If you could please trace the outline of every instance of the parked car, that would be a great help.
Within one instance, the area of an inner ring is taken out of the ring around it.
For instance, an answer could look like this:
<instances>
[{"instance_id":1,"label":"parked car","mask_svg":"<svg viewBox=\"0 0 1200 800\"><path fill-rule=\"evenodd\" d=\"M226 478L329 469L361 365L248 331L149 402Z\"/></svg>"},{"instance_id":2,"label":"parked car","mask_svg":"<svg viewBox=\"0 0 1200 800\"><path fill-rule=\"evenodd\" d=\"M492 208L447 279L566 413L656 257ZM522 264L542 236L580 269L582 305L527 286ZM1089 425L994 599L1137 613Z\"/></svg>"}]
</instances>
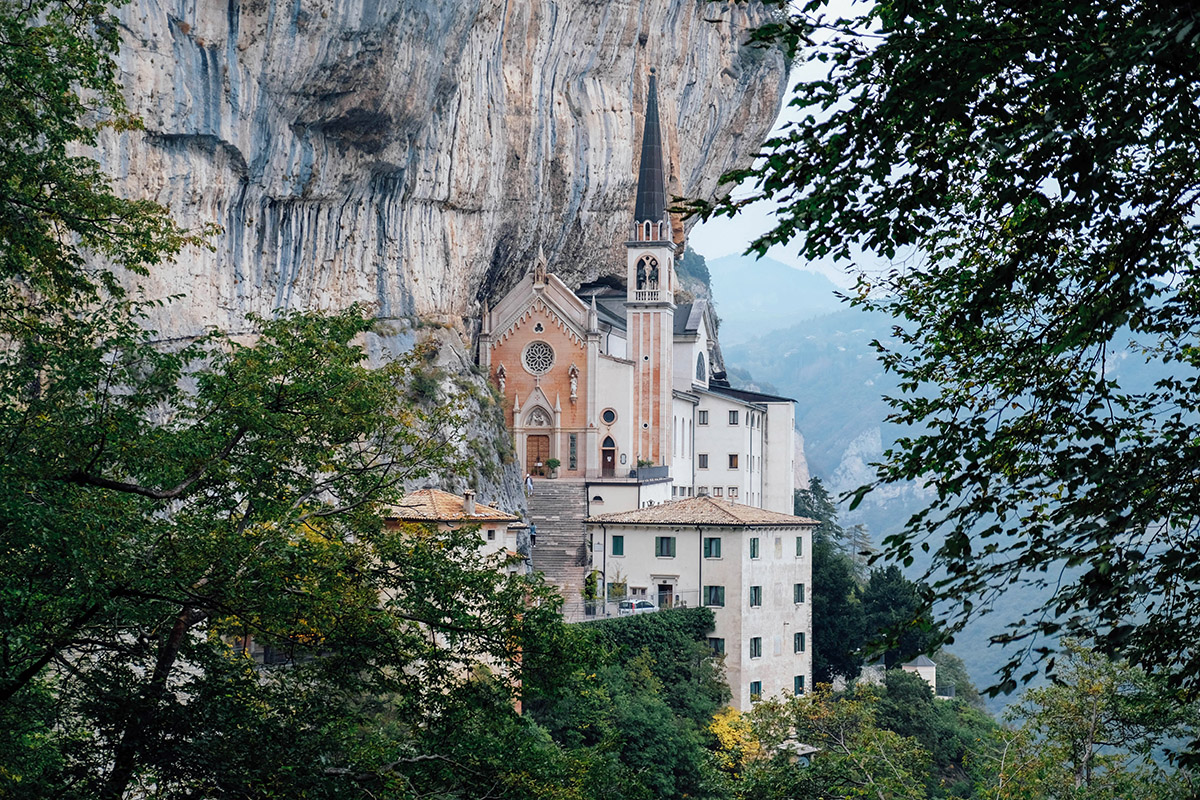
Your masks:
<instances>
[{"instance_id":1,"label":"parked car","mask_svg":"<svg viewBox=\"0 0 1200 800\"><path fill-rule=\"evenodd\" d=\"M621 600L618 606L618 614L623 616L626 615L655 612L659 610L657 606L651 601L647 599L629 600Z\"/></svg>"}]
</instances>

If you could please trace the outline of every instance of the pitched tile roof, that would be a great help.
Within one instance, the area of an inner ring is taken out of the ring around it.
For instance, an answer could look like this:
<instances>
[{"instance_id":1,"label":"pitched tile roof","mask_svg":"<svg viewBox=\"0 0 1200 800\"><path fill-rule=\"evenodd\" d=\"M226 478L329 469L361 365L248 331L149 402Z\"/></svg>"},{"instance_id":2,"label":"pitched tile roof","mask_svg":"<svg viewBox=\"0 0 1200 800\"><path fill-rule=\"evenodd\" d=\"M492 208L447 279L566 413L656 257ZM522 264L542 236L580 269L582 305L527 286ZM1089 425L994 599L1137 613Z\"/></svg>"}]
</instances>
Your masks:
<instances>
[{"instance_id":1,"label":"pitched tile roof","mask_svg":"<svg viewBox=\"0 0 1200 800\"><path fill-rule=\"evenodd\" d=\"M431 522L518 522L520 517L476 501L474 514L468 517L464 513L464 497L435 489L425 489L408 493L397 505L391 506L387 514L388 518L406 521Z\"/></svg>"},{"instance_id":2,"label":"pitched tile roof","mask_svg":"<svg viewBox=\"0 0 1200 800\"><path fill-rule=\"evenodd\" d=\"M702 496L674 501L635 510L598 515L587 518L587 523L606 524L618 523L640 525L674 525L784 527L817 526L818 521L753 507L707 496Z\"/></svg>"}]
</instances>

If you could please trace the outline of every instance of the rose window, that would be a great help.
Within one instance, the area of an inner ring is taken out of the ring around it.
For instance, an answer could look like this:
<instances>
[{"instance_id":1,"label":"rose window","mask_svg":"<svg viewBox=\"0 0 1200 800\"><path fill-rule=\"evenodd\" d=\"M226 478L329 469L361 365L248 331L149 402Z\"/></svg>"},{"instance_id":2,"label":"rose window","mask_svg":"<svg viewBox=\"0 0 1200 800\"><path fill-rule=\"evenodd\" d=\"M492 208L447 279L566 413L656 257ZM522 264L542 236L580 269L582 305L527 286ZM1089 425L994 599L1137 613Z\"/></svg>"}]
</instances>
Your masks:
<instances>
[{"instance_id":1,"label":"rose window","mask_svg":"<svg viewBox=\"0 0 1200 800\"><path fill-rule=\"evenodd\" d=\"M525 367L531 373L538 376L543 375L551 369L554 363L554 351L546 342L536 341L530 343L525 349L523 357Z\"/></svg>"}]
</instances>

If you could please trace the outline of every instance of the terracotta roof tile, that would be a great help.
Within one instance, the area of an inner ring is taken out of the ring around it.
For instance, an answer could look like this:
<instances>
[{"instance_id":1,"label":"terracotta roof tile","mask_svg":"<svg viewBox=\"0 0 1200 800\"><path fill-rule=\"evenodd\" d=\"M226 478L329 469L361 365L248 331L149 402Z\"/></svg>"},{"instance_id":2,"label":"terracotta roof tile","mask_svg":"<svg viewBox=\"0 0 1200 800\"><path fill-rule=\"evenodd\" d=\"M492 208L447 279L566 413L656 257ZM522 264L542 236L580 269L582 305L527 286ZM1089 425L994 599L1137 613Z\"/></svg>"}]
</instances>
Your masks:
<instances>
[{"instance_id":1,"label":"terracotta roof tile","mask_svg":"<svg viewBox=\"0 0 1200 800\"><path fill-rule=\"evenodd\" d=\"M465 520L475 522L517 522L520 517L478 502L475 505L475 513L468 518L464 513L464 498L460 495L456 495L435 489L425 489L408 493L400 502L389 509L386 517L405 521L434 522L457 522Z\"/></svg>"},{"instance_id":2,"label":"terracotta roof tile","mask_svg":"<svg viewBox=\"0 0 1200 800\"><path fill-rule=\"evenodd\" d=\"M816 526L819 522L810 518L798 517L705 496L674 501L636 510L597 515L586 519L590 523L615 523L657 525L751 526L787 527Z\"/></svg>"}]
</instances>

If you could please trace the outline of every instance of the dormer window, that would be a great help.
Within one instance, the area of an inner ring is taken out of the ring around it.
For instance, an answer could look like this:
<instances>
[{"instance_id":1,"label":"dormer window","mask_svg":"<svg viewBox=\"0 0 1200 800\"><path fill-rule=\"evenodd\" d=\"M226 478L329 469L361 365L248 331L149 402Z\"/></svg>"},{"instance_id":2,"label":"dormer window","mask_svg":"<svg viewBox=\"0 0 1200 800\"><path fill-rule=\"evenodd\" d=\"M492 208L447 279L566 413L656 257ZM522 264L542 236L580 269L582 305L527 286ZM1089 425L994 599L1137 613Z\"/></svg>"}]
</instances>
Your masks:
<instances>
[{"instance_id":1,"label":"dormer window","mask_svg":"<svg viewBox=\"0 0 1200 800\"><path fill-rule=\"evenodd\" d=\"M704 354L702 353L697 356L696 375L696 380L702 382L706 381L707 374Z\"/></svg>"}]
</instances>

